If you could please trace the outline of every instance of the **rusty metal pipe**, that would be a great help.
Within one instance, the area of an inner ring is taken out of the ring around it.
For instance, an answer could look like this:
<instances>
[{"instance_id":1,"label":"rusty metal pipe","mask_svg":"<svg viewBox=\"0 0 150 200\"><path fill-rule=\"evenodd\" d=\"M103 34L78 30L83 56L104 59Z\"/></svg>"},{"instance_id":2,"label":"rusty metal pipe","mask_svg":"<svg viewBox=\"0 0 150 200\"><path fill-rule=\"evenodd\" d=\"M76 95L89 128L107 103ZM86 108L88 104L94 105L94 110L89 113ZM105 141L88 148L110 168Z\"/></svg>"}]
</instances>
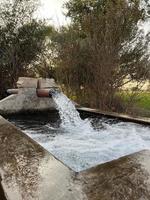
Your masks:
<instances>
[{"instance_id":1,"label":"rusty metal pipe","mask_svg":"<svg viewBox=\"0 0 150 200\"><path fill-rule=\"evenodd\" d=\"M50 93L50 89L37 89L36 92L38 97L52 97Z\"/></svg>"},{"instance_id":2,"label":"rusty metal pipe","mask_svg":"<svg viewBox=\"0 0 150 200\"><path fill-rule=\"evenodd\" d=\"M36 92L38 97L51 97L52 99L52 94L53 96L56 92L60 92L60 89L58 88L47 88L43 89L37 89Z\"/></svg>"},{"instance_id":3,"label":"rusty metal pipe","mask_svg":"<svg viewBox=\"0 0 150 200\"><path fill-rule=\"evenodd\" d=\"M37 87L36 92L38 97L52 97L52 93L56 92L54 91L59 91L59 89L57 88L52 88L38 89ZM18 94L19 90L20 89L8 89L7 92L9 94Z\"/></svg>"},{"instance_id":4,"label":"rusty metal pipe","mask_svg":"<svg viewBox=\"0 0 150 200\"><path fill-rule=\"evenodd\" d=\"M18 94L19 90L17 89L8 89L7 92L9 94Z\"/></svg>"}]
</instances>

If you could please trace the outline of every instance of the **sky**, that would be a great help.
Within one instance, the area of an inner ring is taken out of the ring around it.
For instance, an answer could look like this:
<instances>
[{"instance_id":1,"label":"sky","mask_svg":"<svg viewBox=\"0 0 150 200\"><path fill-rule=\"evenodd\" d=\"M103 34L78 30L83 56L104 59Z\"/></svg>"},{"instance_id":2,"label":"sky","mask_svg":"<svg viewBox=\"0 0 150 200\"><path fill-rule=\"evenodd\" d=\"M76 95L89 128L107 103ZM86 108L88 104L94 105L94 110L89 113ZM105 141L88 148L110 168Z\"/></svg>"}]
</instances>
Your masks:
<instances>
[{"instance_id":1,"label":"sky","mask_svg":"<svg viewBox=\"0 0 150 200\"><path fill-rule=\"evenodd\" d=\"M63 9L63 4L68 0L41 0L41 8L39 10L39 15L43 18L49 19L51 23L55 24L57 26L63 25L68 23L68 20L67 22L65 15L64 17L63 12L65 12L65 9Z\"/></svg>"},{"instance_id":2,"label":"sky","mask_svg":"<svg viewBox=\"0 0 150 200\"><path fill-rule=\"evenodd\" d=\"M53 24L58 27L62 25L65 25L69 23L69 19L65 19L67 18L63 15L63 12L65 12L65 9L63 9L63 4L69 0L40 0L41 2L41 6L38 12L38 16L39 16L45 19L48 19L49 23ZM150 21L149 19L146 23L142 24L141 28L144 29L146 35L150 30ZM150 0L149 0L149 4L150 2ZM141 2L143 2L142 0Z\"/></svg>"}]
</instances>

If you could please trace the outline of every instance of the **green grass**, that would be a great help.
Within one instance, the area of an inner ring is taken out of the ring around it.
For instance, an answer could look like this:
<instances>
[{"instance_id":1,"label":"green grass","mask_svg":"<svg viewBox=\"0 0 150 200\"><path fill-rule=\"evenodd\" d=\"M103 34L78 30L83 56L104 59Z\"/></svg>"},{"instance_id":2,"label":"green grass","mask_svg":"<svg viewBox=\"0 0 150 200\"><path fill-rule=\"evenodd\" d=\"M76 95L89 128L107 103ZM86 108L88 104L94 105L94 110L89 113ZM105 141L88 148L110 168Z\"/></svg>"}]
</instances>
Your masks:
<instances>
[{"instance_id":1,"label":"green grass","mask_svg":"<svg viewBox=\"0 0 150 200\"><path fill-rule=\"evenodd\" d=\"M150 111L150 93L146 92L148 93L144 92L141 92L143 93L138 94L138 98L136 103L136 107L137 106L141 108L146 109Z\"/></svg>"},{"instance_id":2,"label":"green grass","mask_svg":"<svg viewBox=\"0 0 150 200\"><path fill-rule=\"evenodd\" d=\"M150 92L139 92L141 93L137 93L135 96L135 106L139 108L145 109L150 111ZM119 95L122 97L125 103L128 103L132 97L132 94L131 93L121 92Z\"/></svg>"}]
</instances>

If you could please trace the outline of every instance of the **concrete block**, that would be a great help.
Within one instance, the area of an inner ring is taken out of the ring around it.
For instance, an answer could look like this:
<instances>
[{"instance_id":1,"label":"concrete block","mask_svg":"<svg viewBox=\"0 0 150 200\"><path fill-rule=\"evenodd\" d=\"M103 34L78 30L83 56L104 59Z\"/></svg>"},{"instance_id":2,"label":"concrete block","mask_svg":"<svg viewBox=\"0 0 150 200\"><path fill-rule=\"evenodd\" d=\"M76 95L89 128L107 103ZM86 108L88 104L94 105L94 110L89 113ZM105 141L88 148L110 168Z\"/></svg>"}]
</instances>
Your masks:
<instances>
[{"instance_id":1,"label":"concrete block","mask_svg":"<svg viewBox=\"0 0 150 200\"><path fill-rule=\"evenodd\" d=\"M36 90L36 88L20 88L18 94L11 95L7 97L0 101L0 114L4 115L9 114L17 113L21 113L29 111L32 112L50 110L55 110L56 108L56 106L52 98L46 98L40 97L42 98L37 97Z\"/></svg>"},{"instance_id":2,"label":"concrete block","mask_svg":"<svg viewBox=\"0 0 150 200\"><path fill-rule=\"evenodd\" d=\"M4 119L0 117L0 200L50 200L84 200L82 193L82 188L75 181L75 173L49 153L45 150L39 145L10 123Z\"/></svg>"},{"instance_id":3,"label":"concrete block","mask_svg":"<svg viewBox=\"0 0 150 200\"><path fill-rule=\"evenodd\" d=\"M37 83L38 79L34 78L24 77L19 77L18 81L17 82L17 87L20 88L37 88Z\"/></svg>"},{"instance_id":4,"label":"concrete block","mask_svg":"<svg viewBox=\"0 0 150 200\"><path fill-rule=\"evenodd\" d=\"M19 77L17 84L18 89L16 93L10 93L14 95L12 95L0 101L0 114L5 115L5 114L18 113L22 113L28 111L34 112L37 111L52 110L56 110L56 106L52 98L51 97L50 99L48 94L47 98L42 96L43 97L38 97L37 94L37 88L45 89L48 88L58 88L58 85L56 84L54 79L40 79L25 77Z\"/></svg>"},{"instance_id":5,"label":"concrete block","mask_svg":"<svg viewBox=\"0 0 150 200\"><path fill-rule=\"evenodd\" d=\"M38 79L39 84L38 82L39 86L38 84L39 88L52 88L50 87L58 88L59 87L56 83L54 79L46 79L48 78L44 79L40 78L42 79Z\"/></svg>"}]
</instances>

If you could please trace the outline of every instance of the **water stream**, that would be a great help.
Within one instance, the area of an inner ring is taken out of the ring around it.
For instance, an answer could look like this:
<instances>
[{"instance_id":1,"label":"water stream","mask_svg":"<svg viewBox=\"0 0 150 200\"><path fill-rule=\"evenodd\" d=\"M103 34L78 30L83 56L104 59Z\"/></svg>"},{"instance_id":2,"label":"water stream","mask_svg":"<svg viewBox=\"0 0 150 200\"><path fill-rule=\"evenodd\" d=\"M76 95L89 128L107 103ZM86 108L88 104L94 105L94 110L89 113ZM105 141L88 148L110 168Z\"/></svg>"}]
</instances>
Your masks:
<instances>
[{"instance_id":1,"label":"water stream","mask_svg":"<svg viewBox=\"0 0 150 200\"><path fill-rule=\"evenodd\" d=\"M76 110L75 106L71 100L65 95L61 92L56 92L52 94L53 98L53 99L57 106L57 107L61 121L61 127L66 129L67 130L71 130L75 129L79 131L93 131L93 129L91 125L89 120L87 119L84 120L82 119L81 118L78 111Z\"/></svg>"},{"instance_id":2,"label":"water stream","mask_svg":"<svg viewBox=\"0 0 150 200\"><path fill-rule=\"evenodd\" d=\"M104 163L118 158L127 155L146 149L150 149L150 126L142 126L142 125L129 122L123 122L118 120L114 120L106 118L94 118L82 119L79 114L74 105L63 93L59 93L55 92L57 93L53 93L53 98L56 104L59 113L60 119L56 117L53 113L49 113L50 117L46 117L46 119L50 119L49 123L42 121L41 115L39 119L36 119L37 116L28 119L24 117L17 120L17 118L11 119L11 122L13 122L18 126L29 136L40 144L51 153L55 155L59 159L74 170L79 171L89 168L98 164Z\"/></svg>"}]
</instances>

